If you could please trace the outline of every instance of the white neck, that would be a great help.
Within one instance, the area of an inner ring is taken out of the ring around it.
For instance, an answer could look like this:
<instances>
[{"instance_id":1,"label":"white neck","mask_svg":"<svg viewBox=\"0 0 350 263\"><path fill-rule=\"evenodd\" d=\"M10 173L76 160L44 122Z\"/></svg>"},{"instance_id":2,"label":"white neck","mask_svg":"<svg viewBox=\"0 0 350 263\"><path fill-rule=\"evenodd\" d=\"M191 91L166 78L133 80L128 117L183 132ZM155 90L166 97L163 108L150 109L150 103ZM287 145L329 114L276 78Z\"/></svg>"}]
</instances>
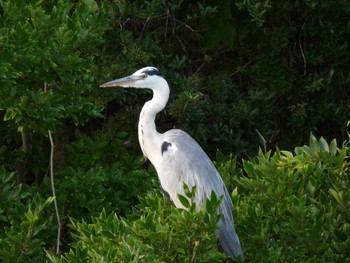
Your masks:
<instances>
[{"instance_id":1,"label":"white neck","mask_svg":"<svg viewBox=\"0 0 350 263\"><path fill-rule=\"evenodd\" d=\"M152 88L153 92L153 98L145 103L140 114L138 129L139 142L144 155L146 157L155 165L157 159L161 157L161 146L162 142L161 135L157 132L155 124L155 118L158 112L164 109L168 100L169 96L169 88L168 84L165 79L158 87Z\"/></svg>"}]
</instances>

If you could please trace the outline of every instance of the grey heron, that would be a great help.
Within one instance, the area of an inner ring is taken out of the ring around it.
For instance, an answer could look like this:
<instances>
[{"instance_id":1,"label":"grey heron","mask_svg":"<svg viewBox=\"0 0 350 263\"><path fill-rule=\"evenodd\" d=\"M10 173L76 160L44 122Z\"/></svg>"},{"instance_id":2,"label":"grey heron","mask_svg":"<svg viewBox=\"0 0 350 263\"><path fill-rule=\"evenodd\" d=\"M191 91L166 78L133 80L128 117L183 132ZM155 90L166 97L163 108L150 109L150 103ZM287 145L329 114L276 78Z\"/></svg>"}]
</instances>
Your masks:
<instances>
[{"instance_id":1,"label":"grey heron","mask_svg":"<svg viewBox=\"0 0 350 263\"><path fill-rule=\"evenodd\" d=\"M101 87L108 88L112 87L137 88L147 88L153 90L153 98L145 103L140 114L138 126L138 138L144 157L148 159L154 166L158 175L162 188L172 200L176 207L184 208L179 199L178 194L184 195L183 183L186 183L190 188L196 185L196 189L195 202L199 208L210 195L213 190L218 197L224 196L218 210L223 215L218 223L218 229L216 233L223 249L234 261L240 255L243 261L243 254L240 242L234 227L234 222L232 209L233 205L227 189L223 181L211 160L193 138L183 131L179 129L172 129L164 133L157 132L155 122L155 118L158 113L165 108L168 101L170 90L167 82L155 67L145 67L126 77L118 79L102 84Z\"/></svg>"}]
</instances>

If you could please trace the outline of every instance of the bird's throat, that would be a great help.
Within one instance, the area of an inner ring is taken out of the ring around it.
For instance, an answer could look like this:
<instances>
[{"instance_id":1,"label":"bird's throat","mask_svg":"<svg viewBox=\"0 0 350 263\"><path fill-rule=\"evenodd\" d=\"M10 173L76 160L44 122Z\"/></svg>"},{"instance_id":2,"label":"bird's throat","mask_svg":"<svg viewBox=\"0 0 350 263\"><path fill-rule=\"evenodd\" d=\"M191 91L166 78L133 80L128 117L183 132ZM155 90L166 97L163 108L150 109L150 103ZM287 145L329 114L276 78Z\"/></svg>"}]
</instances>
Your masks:
<instances>
[{"instance_id":1,"label":"bird's throat","mask_svg":"<svg viewBox=\"0 0 350 263\"><path fill-rule=\"evenodd\" d=\"M155 164L155 160L159 157L159 153L157 151L158 147L160 150L161 140L161 134L157 132L155 122L155 118L157 114L161 109L154 104L153 100L146 102L140 114L138 129L138 135L140 146L142 150L144 156L150 160L152 164Z\"/></svg>"},{"instance_id":2,"label":"bird's throat","mask_svg":"<svg viewBox=\"0 0 350 263\"><path fill-rule=\"evenodd\" d=\"M167 102L169 97L169 87L166 81L163 78L163 82L157 87L152 89L153 91L153 96L151 100L145 103L140 114L139 120L138 131L139 142L144 156L150 160L154 166L161 157L162 134L158 133L156 128L155 121L156 115L165 108Z\"/></svg>"}]
</instances>

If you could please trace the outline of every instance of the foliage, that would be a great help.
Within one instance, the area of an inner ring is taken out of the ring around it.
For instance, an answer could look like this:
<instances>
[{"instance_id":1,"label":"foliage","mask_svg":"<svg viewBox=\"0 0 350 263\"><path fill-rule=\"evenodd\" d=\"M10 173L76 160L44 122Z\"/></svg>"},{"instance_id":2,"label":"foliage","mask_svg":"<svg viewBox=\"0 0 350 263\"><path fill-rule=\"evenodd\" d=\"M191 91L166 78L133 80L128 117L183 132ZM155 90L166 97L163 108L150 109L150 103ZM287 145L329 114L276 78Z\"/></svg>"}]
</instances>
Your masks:
<instances>
[{"instance_id":1,"label":"foliage","mask_svg":"<svg viewBox=\"0 0 350 263\"><path fill-rule=\"evenodd\" d=\"M0 237L0 258L1 262L44 262L44 247L49 245L49 241L42 232L47 230L51 223L52 217L42 211L46 209L53 200L52 196L45 201L37 194L29 197L27 192L21 192L21 188L13 180L14 174L7 174L2 167L0 174L1 197L0 202L0 222L1 226Z\"/></svg>"},{"instance_id":2,"label":"foliage","mask_svg":"<svg viewBox=\"0 0 350 263\"><path fill-rule=\"evenodd\" d=\"M13 212L13 204L20 201L21 199L25 198L26 194L21 191L21 189L20 185L17 185L13 179L14 177L14 173L12 173L8 174L2 166L0 169L0 183L1 181L0 188L0 222L4 223L7 219L7 216Z\"/></svg>"},{"instance_id":3,"label":"foliage","mask_svg":"<svg viewBox=\"0 0 350 263\"><path fill-rule=\"evenodd\" d=\"M20 129L29 128L46 135L48 130L57 131L56 125L62 122L62 119L71 119L76 123L84 123L87 116L94 116L98 114L99 110L90 98L85 98L83 94L91 88L94 79L89 73L92 57L92 52L96 52L97 48L95 42L102 43L101 33L107 21L102 13L97 13L97 6L85 4L84 2L74 5L68 2L57 1L54 6L44 6L38 1L33 1L25 4L21 1L6 1L1 4L3 12L2 21L2 60L3 70L0 108L5 111L4 121L9 121L9 125L15 125ZM49 90L44 90L45 82ZM87 55L82 57L82 51Z\"/></svg>"},{"instance_id":4,"label":"foliage","mask_svg":"<svg viewBox=\"0 0 350 263\"><path fill-rule=\"evenodd\" d=\"M8 151L19 150L11 148L19 139L22 143L22 147L15 157L20 161L14 162L9 159L10 169L16 166L20 172L21 182L26 182L26 174L36 172L25 167L30 159L33 145L43 145L42 137L46 137L48 129L53 132L63 130L65 122L69 121L77 125L82 124L92 117L101 117L102 105L92 97L86 95L94 85L94 77L91 73L94 58L97 54L98 48L103 42L102 34L108 27L109 23L105 12L99 12L98 3L82 1L76 4L60 0L48 3L41 0L34 0L30 1L0 1L1 15L0 19L1 31L1 46L0 51L2 59L0 65L1 72L0 109L3 119L2 125L13 132L5 135L9 147ZM19 133L15 133L16 129Z\"/></svg>"},{"instance_id":5,"label":"foliage","mask_svg":"<svg viewBox=\"0 0 350 263\"><path fill-rule=\"evenodd\" d=\"M273 155L270 151L266 154L260 153L256 161L243 161L244 172L237 181L240 194L234 198L239 215L237 225L237 233L245 233L242 237L242 242L245 249L246 257L255 262L289 262L293 261L312 262L350 262L350 238L349 216L350 210L350 193L349 189L350 177L348 160L349 148L344 145L339 149L334 139L330 145L322 137L319 141L311 134L309 146L297 147L294 154L288 151L277 150Z\"/></svg>"},{"instance_id":6,"label":"foliage","mask_svg":"<svg viewBox=\"0 0 350 263\"><path fill-rule=\"evenodd\" d=\"M346 15L350 9L350 3L337 1L320 3L317 1L269 2L265 5L259 1L240 1L244 4L240 7L247 10L250 16L260 27L251 32L245 31L245 40L251 39L254 46L240 46L240 55L250 62L248 66L239 70L240 78L248 80L249 92L261 93L261 98L266 98L265 107L259 107L259 116L269 116L268 119L261 118L257 127L269 140L272 144L291 149L292 145L296 145L304 142L310 132L318 132L329 139L336 137L342 141L346 139L345 124L348 118L346 107L349 103L349 97L345 95L349 80L347 73L349 69L348 51L349 28L344 23ZM267 124L266 128L261 129L263 124Z\"/></svg>"},{"instance_id":7,"label":"foliage","mask_svg":"<svg viewBox=\"0 0 350 263\"><path fill-rule=\"evenodd\" d=\"M71 226L75 232L72 250L59 258L49 254L52 262L143 262L222 262L226 257L218 252L214 232L220 216L215 213L221 201L213 193L206 203L206 207L211 209L196 211L196 206L194 202L195 189L187 189L181 199L188 210L182 209L177 209L172 206L164 207L164 200L159 193L152 192L140 199L138 215L133 215L133 219L119 217L113 213L107 216L104 210L99 217L93 218L91 224L73 221Z\"/></svg>"},{"instance_id":8,"label":"foliage","mask_svg":"<svg viewBox=\"0 0 350 263\"><path fill-rule=\"evenodd\" d=\"M65 214L76 218L85 217L89 218L93 215L97 216L103 207L108 212L114 211L123 214L129 212L133 204L137 204L137 195L141 192L148 189L151 185L152 180L146 172L142 170L136 170L127 171L120 163L107 168L97 167L86 170L79 169L75 170L71 167L66 168L60 172L60 179L57 180L57 190L60 194L58 198L59 203L65 206Z\"/></svg>"},{"instance_id":9,"label":"foliage","mask_svg":"<svg viewBox=\"0 0 350 263\"><path fill-rule=\"evenodd\" d=\"M296 147L295 153L277 149L275 153L269 152L265 154L261 152L255 160L243 162L243 169L237 169L235 158L218 153L217 166L232 193L234 204L236 229L240 237L247 261L260 262L288 262L292 261L315 262L350 262L349 250L350 246L349 240L350 230L349 225L350 197L349 186L350 180L348 156L350 150L345 144L339 149L335 140L328 144L322 136L318 141L311 133L309 146ZM49 256L53 262L66 262L77 260L115 260L123 262L173 261L182 262L191 258L190 248L194 248L188 242L211 235L215 221L211 225L206 221L205 225L196 225L204 219L202 210L200 214L194 213L197 206L184 197L180 198L188 211L174 208L168 201L163 199L157 194L152 193L140 198L140 203L135 211L126 218L121 218L113 214L107 216L104 212L90 224L84 222L73 222L74 238L73 249L60 258ZM199 249L193 262L212 261L218 262L225 259L214 253L215 243L209 243L212 254L202 257ZM215 205L204 213L210 214L215 211ZM189 200L193 191L186 190ZM217 238L210 236L211 242ZM199 226L199 232L194 231ZM172 245L177 244L176 250ZM205 235L202 231L208 231Z\"/></svg>"},{"instance_id":10,"label":"foliage","mask_svg":"<svg viewBox=\"0 0 350 263\"><path fill-rule=\"evenodd\" d=\"M89 222L91 216L98 216L103 208L107 214L114 212L124 215L131 211L132 206L138 203L137 195L150 189L153 184L154 176L142 169L140 157L135 158L130 155L124 146L124 141L127 136L126 132L115 132L115 127L112 123L109 127L106 126L104 131L97 131L87 135L76 130L76 139L70 143L67 149L67 156L68 162L63 166L58 169L55 179L56 185L56 189L58 194L57 199L61 207L61 211L63 220L71 217L77 220L83 218ZM49 178L46 177L38 190L48 196L51 196Z\"/></svg>"}]
</instances>

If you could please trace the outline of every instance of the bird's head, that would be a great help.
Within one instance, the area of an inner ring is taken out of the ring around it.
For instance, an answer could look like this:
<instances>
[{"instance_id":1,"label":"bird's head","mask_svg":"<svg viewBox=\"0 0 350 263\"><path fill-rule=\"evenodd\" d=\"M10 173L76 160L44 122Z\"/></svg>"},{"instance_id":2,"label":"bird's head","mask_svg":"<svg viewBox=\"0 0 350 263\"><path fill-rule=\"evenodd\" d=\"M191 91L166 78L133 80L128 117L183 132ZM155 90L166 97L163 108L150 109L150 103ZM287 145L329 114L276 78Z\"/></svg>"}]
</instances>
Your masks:
<instances>
[{"instance_id":1,"label":"bird's head","mask_svg":"<svg viewBox=\"0 0 350 263\"><path fill-rule=\"evenodd\" d=\"M165 79L162 76L157 68L148 66L150 67L145 67L136 71L136 72L129 76L114 80L101 85L99 86L105 88L118 87L122 87L126 88L130 87L139 88L148 88L152 89L156 87L160 86L160 84L164 83Z\"/></svg>"}]
</instances>

